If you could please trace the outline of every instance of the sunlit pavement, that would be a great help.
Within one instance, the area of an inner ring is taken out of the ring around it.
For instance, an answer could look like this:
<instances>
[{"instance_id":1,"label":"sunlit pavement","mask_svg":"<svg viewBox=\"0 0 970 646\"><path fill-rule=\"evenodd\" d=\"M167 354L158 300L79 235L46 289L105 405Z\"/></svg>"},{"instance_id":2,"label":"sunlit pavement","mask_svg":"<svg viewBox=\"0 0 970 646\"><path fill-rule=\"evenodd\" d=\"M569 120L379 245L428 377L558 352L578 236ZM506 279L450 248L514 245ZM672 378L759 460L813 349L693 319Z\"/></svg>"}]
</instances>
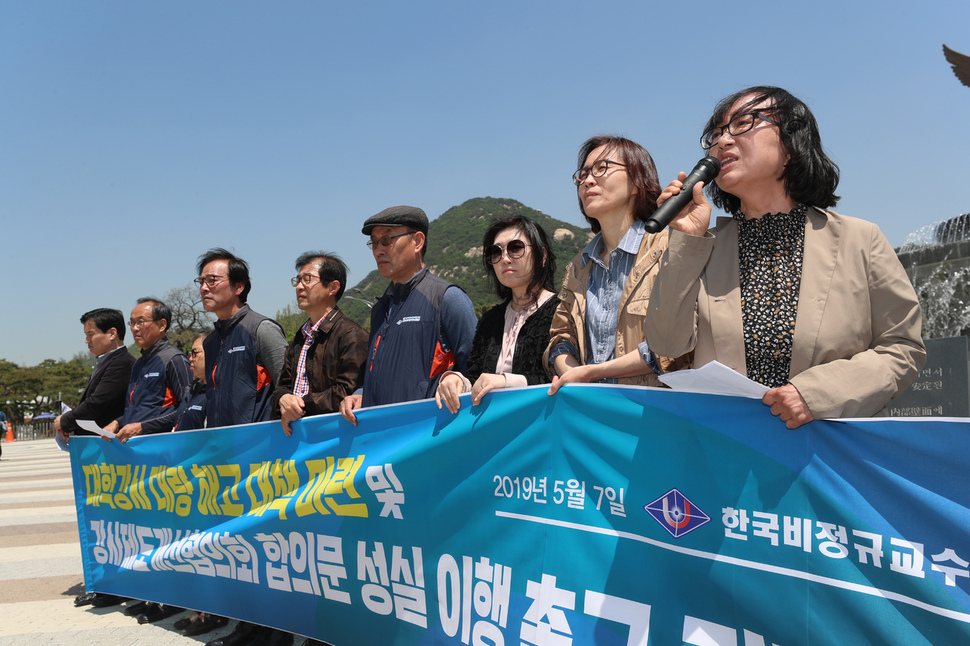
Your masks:
<instances>
[{"instance_id":1,"label":"sunlit pavement","mask_svg":"<svg viewBox=\"0 0 970 646\"><path fill-rule=\"evenodd\" d=\"M69 457L57 448L52 439L0 443L0 630L0 644L91 645L134 645L199 644L228 633L234 624L204 635L186 637L173 629L174 622L187 614L183 612L154 624L139 625L135 618L124 615L121 606L99 609L88 606L77 608L72 604L76 595L83 593L83 578Z\"/></svg>"}]
</instances>

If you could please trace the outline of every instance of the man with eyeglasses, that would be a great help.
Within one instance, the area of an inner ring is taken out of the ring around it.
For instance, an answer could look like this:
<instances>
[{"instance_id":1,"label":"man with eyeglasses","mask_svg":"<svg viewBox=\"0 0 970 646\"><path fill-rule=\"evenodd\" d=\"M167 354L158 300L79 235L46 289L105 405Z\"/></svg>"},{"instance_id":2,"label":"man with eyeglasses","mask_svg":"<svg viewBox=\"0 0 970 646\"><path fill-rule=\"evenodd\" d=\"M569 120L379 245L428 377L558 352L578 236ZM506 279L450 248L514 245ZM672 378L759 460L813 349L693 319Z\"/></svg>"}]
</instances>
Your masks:
<instances>
[{"instance_id":1,"label":"man with eyeglasses","mask_svg":"<svg viewBox=\"0 0 970 646\"><path fill-rule=\"evenodd\" d=\"M121 311L107 308L98 308L85 313L80 319L84 328L85 342L90 352L97 357L95 366L78 404L75 408L54 418L54 430L67 442L70 434L81 435L96 435L78 426L77 420L91 420L103 427L121 416L124 411L127 388L136 359L124 346L126 325Z\"/></svg>"},{"instance_id":2,"label":"man with eyeglasses","mask_svg":"<svg viewBox=\"0 0 970 646\"><path fill-rule=\"evenodd\" d=\"M125 409L121 417L107 425L104 430L114 432L120 441L125 442L133 436L172 431L175 424L179 406L188 393L192 382L191 372L185 353L171 345L166 336L171 319L171 310L163 301L153 297L140 298L131 313L129 324L135 344L141 349L141 356L133 366L127 392Z\"/></svg>"},{"instance_id":3,"label":"man with eyeglasses","mask_svg":"<svg viewBox=\"0 0 970 646\"><path fill-rule=\"evenodd\" d=\"M207 387L207 423L209 428L252 423L269 420L270 398L279 378L287 345L282 328L276 321L253 311L246 302L251 286L248 263L223 248L212 248L200 257L197 266L199 276L195 281L199 286L204 309L215 314L218 318L211 333L204 340Z\"/></svg>"},{"instance_id":4,"label":"man with eyeglasses","mask_svg":"<svg viewBox=\"0 0 970 646\"><path fill-rule=\"evenodd\" d=\"M296 290L297 304L309 316L288 347L278 386L272 397L272 419L280 419L285 433L291 435L290 424L306 415L315 415L336 412L342 400L362 384L367 348L368 336L362 327L345 316L337 304L346 287L347 267L335 254L324 252L306 252L295 261L297 275L290 282Z\"/></svg>"},{"instance_id":5,"label":"man with eyeglasses","mask_svg":"<svg viewBox=\"0 0 970 646\"><path fill-rule=\"evenodd\" d=\"M362 391L346 397L340 404L340 413L355 426L357 421L354 411L358 408L417 400L433 397L440 376L448 370L465 371L477 322L472 302L461 288L430 273L424 262L429 222L424 210L411 206L396 206L385 210L365 220L362 233L371 237L368 242L381 275L392 282L372 308L369 347Z\"/></svg>"},{"instance_id":6,"label":"man with eyeglasses","mask_svg":"<svg viewBox=\"0 0 970 646\"><path fill-rule=\"evenodd\" d=\"M246 424L268 420L270 416L270 398L279 379L287 344L282 328L276 321L253 311L247 303L251 285L248 264L224 248L214 248L201 255L197 264L198 277L194 280L199 287L204 309L218 316L213 331L204 340L206 387L206 422L208 428ZM240 620L230 634L206 643L212 646L240 646L257 643L284 643L288 637L285 633Z\"/></svg>"}]
</instances>

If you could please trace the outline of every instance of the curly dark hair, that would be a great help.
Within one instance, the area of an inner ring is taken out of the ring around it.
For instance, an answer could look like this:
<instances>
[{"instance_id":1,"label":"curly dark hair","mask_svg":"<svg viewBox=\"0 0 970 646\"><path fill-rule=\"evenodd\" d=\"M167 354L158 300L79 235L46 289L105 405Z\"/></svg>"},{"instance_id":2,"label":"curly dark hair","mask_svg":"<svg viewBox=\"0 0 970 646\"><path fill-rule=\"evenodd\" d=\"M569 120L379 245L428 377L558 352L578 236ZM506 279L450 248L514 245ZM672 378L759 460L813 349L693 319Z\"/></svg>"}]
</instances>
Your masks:
<instances>
[{"instance_id":1,"label":"curly dark hair","mask_svg":"<svg viewBox=\"0 0 970 646\"><path fill-rule=\"evenodd\" d=\"M618 150L626 167L627 173L637 190L634 208L635 219L646 221L657 208L657 200L661 192L657 170L651 155L639 144L623 137L612 135L598 135L589 139L581 146L578 157L577 169L582 168L591 152L597 148L605 145L607 154ZM577 189L577 196L581 211L595 234L601 229L598 221L586 215Z\"/></svg>"},{"instance_id":2,"label":"curly dark hair","mask_svg":"<svg viewBox=\"0 0 970 646\"><path fill-rule=\"evenodd\" d=\"M483 253L482 260L488 279L497 295L505 301L512 299L512 290L500 282L493 266L488 261L485 252L494 242L498 234L509 228L514 228L523 232L532 250L533 266L532 276L528 288L528 292L534 300L542 289L555 292L554 281L556 270L556 259L543 228L528 217L517 215L501 219L494 220L485 234L483 242Z\"/></svg>"},{"instance_id":3,"label":"curly dark hair","mask_svg":"<svg viewBox=\"0 0 970 646\"><path fill-rule=\"evenodd\" d=\"M835 193L840 177L839 167L823 152L817 121L807 105L784 89L771 86L754 86L735 93L721 100L716 107L704 130L706 134L726 121L733 105L741 99L748 98L736 112L740 114L763 102L769 105L758 109L778 122L781 142L790 158L781 176L784 181L786 193L796 202L824 208L834 207L840 198ZM726 212L735 215L741 215L740 198L723 190L713 181L705 187L712 203Z\"/></svg>"}]
</instances>

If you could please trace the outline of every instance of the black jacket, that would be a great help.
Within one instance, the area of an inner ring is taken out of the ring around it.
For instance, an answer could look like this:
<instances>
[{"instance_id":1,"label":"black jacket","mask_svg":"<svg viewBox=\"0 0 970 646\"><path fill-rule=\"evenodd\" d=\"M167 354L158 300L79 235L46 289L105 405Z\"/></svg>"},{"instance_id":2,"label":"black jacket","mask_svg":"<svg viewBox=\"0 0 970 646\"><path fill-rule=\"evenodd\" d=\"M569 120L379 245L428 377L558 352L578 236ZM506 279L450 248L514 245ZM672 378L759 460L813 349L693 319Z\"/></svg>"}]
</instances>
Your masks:
<instances>
[{"instance_id":1,"label":"black jacket","mask_svg":"<svg viewBox=\"0 0 970 646\"><path fill-rule=\"evenodd\" d=\"M63 432L81 435L95 435L78 427L76 420L92 420L102 427L121 417L124 411L126 395L132 368L137 359L125 348L121 348L109 354L95 370L82 394L80 402L74 409L61 415L60 425Z\"/></svg>"}]
</instances>

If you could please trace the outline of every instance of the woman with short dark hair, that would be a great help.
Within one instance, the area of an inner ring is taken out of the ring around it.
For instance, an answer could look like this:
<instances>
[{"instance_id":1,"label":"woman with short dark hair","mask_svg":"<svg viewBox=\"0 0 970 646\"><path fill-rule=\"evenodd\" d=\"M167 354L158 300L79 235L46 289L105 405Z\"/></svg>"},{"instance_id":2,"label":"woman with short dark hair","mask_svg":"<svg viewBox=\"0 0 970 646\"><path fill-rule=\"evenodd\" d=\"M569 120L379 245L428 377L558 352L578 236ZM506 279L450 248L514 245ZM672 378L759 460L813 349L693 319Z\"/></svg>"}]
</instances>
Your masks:
<instances>
[{"instance_id":1,"label":"woman with short dark hair","mask_svg":"<svg viewBox=\"0 0 970 646\"><path fill-rule=\"evenodd\" d=\"M580 148L574 180L580 209L596 234L586 247L568 266L560 295L561 301L553 320L544 364L554 378L549 395L568 382L594 382L662 386L657 374L684 366L686 362L677 363L654 355L644 335L643 323L654 277L667 244L667 233L648 234L643 223L656 211L660 187L653 159L643 147L631 140L616 136L596 136L586 141Z\"/></svg>"},{"instance_id":2,"label":"woman with short dark hair","mask_svg":"<svg viewBox=\"0 0 970 646\"><path fill-rule=\"evenodd\" d=\"M693 200L670 223L670 246L655 285L645 329L655 348L665 352L695 352L695 366L716 360L770 388L762 400L791 429L818 418L872 416L913 382L926 360L921 335L921 313L917 296L894 251L876 225L827 210L837 203L838 167L824 154L816 120L806 105L783 89L760 85L736 93L719 102L701 138L702 146L721 162L720 174L707 190L712 202L732 215L708 231L712 211L699 182L693 189ZM681 190L683 172L661 193L660 203Z\"/></svg>"}]
</instances>

